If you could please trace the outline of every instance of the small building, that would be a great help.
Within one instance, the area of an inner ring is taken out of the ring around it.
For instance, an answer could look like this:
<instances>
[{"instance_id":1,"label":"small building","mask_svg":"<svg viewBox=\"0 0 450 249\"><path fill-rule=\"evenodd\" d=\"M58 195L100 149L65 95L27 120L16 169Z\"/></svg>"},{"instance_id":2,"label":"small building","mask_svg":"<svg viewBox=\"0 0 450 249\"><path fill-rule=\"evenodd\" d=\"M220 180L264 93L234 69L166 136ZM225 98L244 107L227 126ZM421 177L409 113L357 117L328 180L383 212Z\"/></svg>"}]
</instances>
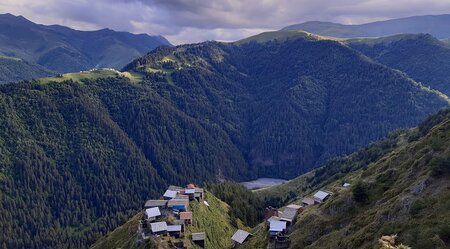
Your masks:
<instances>
[{"instance_id":1,"label":"small building","mask_svg":"<svg viewBox=\"0 0 450 249\"><path fill-rule=\"evenodd\" d=\"M191 224L192 222L193 216L192 212L187 212L188 211L184 212L180 212L180 220L184 222L184 224Z\"/></svg>"},{"instance_id":2,"label":"small building","mask_svg":"<svg viewBox=\"0 0 450 249\"><path fill-rule=\"evenodd\" d=\"M292 224L295 220L297 216L298 212L298 209L297 209L286 207L280 216L280 220L288 222L288 224Z\"/></svg>"},{"instance_id":3,"label":"small building","mask_svg":"<svg viewBox=\"0 0 450 249\"><path fill-rule=\"evenodd\" d=\"M304 197L306 198L303 198L302 203L303 207L304 205L305 207L314 205L315 203L314 199L309 197Z\"/></svg>"},{"instance_id":4,"label":"small building","mask_svg":"<svg viewBox=\"0 0 450 249\"><path fill-rule=\"evenodd\" d=\"M199 202L203 200L204 198L204 189L202 188L195 188L195 191L194 198L198 200L196 201L200 201Z\"/></svg>"},{"instance_id":5,"label":"small building","mask_svg":"<svg viewBox=\"0 0 450 249\"><path fill-rule=\"evenodd\" d=\"M154 208L149 208L145 210L145 213L148 221L153 221L157 219L157 218L161 216L161 213L158 207L152 207Z\"/></svg>"},{"instance_id":6,"label":"small building","mask_svg":"<svg viewBox=\"0 0 450 249\"><path fill-rule=\"evenodd\" d=\"M193 188L191 189L185 189L184 193L189 197L189 200L194 200L195 198L195 189Z\"/></svg>"},{"instance_id":7,"label":"small building","mask_svg":"<svg viewBox=\"0 0 450 249\"><path fill-rule=\"evenodd\" d=\"M144 206L145 209L149 208L156 207L165 208L167 206L167 202L169 201L165 200L147 200Z\"/></svg>"},{"instance_id":8,"label":"small building","mask_svg":"<svg viewBox=\"0 0 450 249\"><path fill-rule=\"evenodd\" d=\"M200 232L196 233L192 233L192 241L196 244L202 247L203 247L205 246L205 242L206 236L205 232Z\"/></svg>"},{"instance_id":9,"label":"small building","mask_svg":"<svg viewBox=\"0 0 450 249\"><path fill-rule=\"evenodd\" d=\"M163 195L163 197L167 200L174 199L178 193L178 191L170 190L168 189Z\"/></svg>"},{"instance_id":10,"label":"small building","mask_svg":"<svg viewBox=\"0 0 450 249\"><path fill-rule=\"evenodd\" d=\"M196 186L193 184L191 183L187 185L186 188L189 189L195 189Z\"/></svg>"},{"instance_id":11,"label":"small building","mask_svg":"<svg viewBox=\"0 0 450 249\"><path fill-rule=\"evenodd\" d=\"M285 207L293 209L295 209L300 211L303 207L300 205L295 204L291 204Z\"/></svg>"},{"instance_id":12,"label":"small building","mask_svg":"<svg viewBox=\"0 0 450 249\"><path fill-rule=\"evenodd\" d=\"M178 186L170 185L168 188L168 190L170 190L174 191L179 192L185 189L183 188Z\"/></svg>"},{"instance_id":13,"label":"small building","mask_svg":"<svg viewBox=\"0 0 450 249\"><path fill-rule=\"evenodd\" d=\"M165 222L157 222L153 223L150 223L152 233L155 234L165 234L167 231L167 223Z\"/></svg>"},{"instance_id":14,"label":"small building","mask_svg":"<svg viewBox=\"0 0 450 249\"><path fill-rule=\"evenodd\" d=\"M241 244L245 242L245 241L251 234L246 231L238 229L234 234L231 239L233 240L235 244Z\"/></svg>"},{"instance_id":15,"label":"small building","mask_svg":"<svg viewBox=\"0 0 450 249\"><path fill-rule=\"evenodd\" d=\"M172 199L168 201L168 205L166 205L170 208L178 210L187 210L187 208L189 205L189 200L185 199Z\"/></svg>"},{"instance_id":16,"label":"small building","mask_svg":"<svg viewBox=\"0 0 450 249\"><path fill-rule=\"evenodd\" d=\"M181 237L182 229L182 225L168 225L167 227L167 231L171 237L172 236L173 236L177 238Z\"/></svg>"},{"instance_id":17,"label":"small building","mask_svg":"<svg viewBox=\"0 0 450 249\"><path fill-rule=\"evenodd\" d=\"M316 192L313 197L315 202L317 203L321 203L327 200L331 195L331 193L329 192L324 191L320 190L321 191Z\"/></svg>"},{"instance_id":18,"label":"small building","mask_svg":"<svg viewBox=\"0 0 450 249\"><path fill-rule=\"evenodd\" d=\"M175 198L173 199L185 199L189 200L189 196L184 194L177 194Z\"/></svg>"},{"instance_id":19,"label":"small building","mask_svg":"<svg viewBox=\"0 0 450 249\"><path fill-rule=\"evenodd\" d=\"M269 229L269 235L272 237L277 236L282 233L285 232L287 226L287 222L285 221L280 221L274 220L270 222Z\"/></svg>"},{"instance_id":20,"label":"small building","mask_svg":"<svg viewBox=\"0 0 450 249\"><path fill-rule=\"evenodd\" d=\"M265 212L265 220L267 220L273 216L278 217L279 215L278 209L274 208L270 206L268 207L266 207Z\"/></svg>"},{"instance_id":21,"label":"small building","mask_svg":"<svg viewBox=\"0 0 450 249\"><path fill-rule=\"evenodd\" d=\"M281 218L277 216L273 216L268 219L267 220L268 224L271 225L269 224L273 221L280 221L281 219Z\"/></svg>"},{"instance_id":22,"label":"small building","mask_svg":"<svg viewBox=\"0 0 450 249\"><path fill-rule=\"evenodd\" d=\"M342 186L346 188L351 186L351 184L346 182L347 183L342 184L344 185Z\"/></svg>"}]
</instances>

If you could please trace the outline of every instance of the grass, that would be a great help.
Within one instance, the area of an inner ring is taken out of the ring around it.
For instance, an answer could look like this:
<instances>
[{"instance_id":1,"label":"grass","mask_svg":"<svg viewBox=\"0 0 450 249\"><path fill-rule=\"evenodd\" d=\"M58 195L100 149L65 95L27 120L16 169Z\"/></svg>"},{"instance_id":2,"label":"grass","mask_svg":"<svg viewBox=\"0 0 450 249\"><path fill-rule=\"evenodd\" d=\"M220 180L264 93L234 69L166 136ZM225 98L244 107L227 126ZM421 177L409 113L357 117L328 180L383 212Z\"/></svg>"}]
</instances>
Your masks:
<instances>
[{"instance_id":1,"label":"grass","mask_svg":"<svg viewBox=\"0 0 450 249\"><path fill-rule=\"evenodd\" d=\"M39 79L38 81L43 84L47 84L51 82L61 82L69 80L80 82L84 79L96 80L100 78L119 77L124 77L129 79L133 83L137 83L141 81L142 77L140 74L133 72L132 73L128 72L119 72L114 70L104 69L97 70L89 71L84 71L76 73L69 73L54 77L48 77Z\"/></svg>"}]
</instances>

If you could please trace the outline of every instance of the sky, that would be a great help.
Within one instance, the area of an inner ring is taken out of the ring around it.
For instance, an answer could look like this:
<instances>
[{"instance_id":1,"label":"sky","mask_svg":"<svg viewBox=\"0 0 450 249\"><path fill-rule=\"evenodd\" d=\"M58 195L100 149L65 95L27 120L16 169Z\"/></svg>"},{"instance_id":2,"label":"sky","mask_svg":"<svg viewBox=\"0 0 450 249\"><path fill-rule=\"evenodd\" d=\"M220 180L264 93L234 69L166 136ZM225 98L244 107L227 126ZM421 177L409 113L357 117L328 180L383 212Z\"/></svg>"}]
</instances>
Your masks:
<instances>
[{"instance_id":1,"label":"sky","mask_svg":"<svg viewBox=\"0 0 450 249\"><path fill-rule=\"evenodd\" d=\"M357 24L381 20L418 15L437 14L450 14L450 0L0 0L0 13L10 13L16 15L21 15L34 22L44 24L58 24L81 30L93 30L107 28L119 31L126 31L134 33L145 33L153 35L164 35L172 44L194 43L208 40L233 41L266 31L277 30L289 25L309 21L328 21L346 24Z\"/></svg>"}]
</instances>

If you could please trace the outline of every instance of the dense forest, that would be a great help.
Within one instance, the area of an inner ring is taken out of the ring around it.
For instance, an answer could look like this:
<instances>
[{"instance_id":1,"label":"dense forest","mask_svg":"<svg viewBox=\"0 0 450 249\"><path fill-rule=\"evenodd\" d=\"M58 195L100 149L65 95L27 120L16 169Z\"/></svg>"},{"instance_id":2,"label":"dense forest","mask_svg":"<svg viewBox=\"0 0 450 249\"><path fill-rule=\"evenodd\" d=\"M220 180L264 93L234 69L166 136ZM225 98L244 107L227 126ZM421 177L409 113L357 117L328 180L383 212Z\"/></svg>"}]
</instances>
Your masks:
<instances>
[{"instance_id":1,"label":"dense forest","mask_svg":"<svg viewBox=\"0 0 450 249\"><path fill-rule=\"evenodd\" d=\"M30 80L36 78L38 78L55 75L56 74L48 70L41 66L26 62L20 59L0 56L0 84L20 81L23 80Z\"/></svg>"},{"instance_id":2,"label":"dense forest","mask_svg":"<svg viewBox=\"0 0 450 249\"><path fill-rule=\"evenodd\" d=\"M129 64L124 70L141 77L141 82L131 81L125 77L116 77L87 79L25 82L0 86L0 230L0 244L7 248L85 248L99 237L125 221L140 208L146 199L158 197L168 184L200 183L228 179L240 181L265 176L290 178L316 167L332 157L348 153L386 135L394 129L413 126L429 114L447 106L447 100L430 90L424 88L404 75L372 61L338 42L321 40L305 35L290 37L286 39L272 39L262 42L257 37L233 44L210 42L173 48L162 47ZM259 218L237 213L229 213L252 224ZM255 202L249 197L241 200L243 205ZM245 191L229 186L245 195Z\"/></svg>"}]
</instances>

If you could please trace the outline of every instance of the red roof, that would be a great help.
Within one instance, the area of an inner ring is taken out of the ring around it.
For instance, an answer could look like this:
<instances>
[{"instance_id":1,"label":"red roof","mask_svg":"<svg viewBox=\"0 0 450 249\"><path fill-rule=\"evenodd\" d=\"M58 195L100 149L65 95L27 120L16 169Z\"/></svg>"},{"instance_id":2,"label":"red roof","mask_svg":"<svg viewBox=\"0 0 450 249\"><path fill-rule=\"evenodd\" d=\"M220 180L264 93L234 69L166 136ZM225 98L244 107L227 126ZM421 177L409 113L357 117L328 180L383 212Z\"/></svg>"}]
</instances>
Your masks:
<instances>
[{"instance_id":1,"label":"red roof","mask_svg":"<svg viewBox=\"0 0 450 249\"><path fill-rule=\"evenodd\" d=\"M192 220L192 212L180 212L180 219L183 220Z\"/></svg>"},{"instance_id":2,"label":"red roof","mask_svg":"<svg viewBox=\"0 0 450 249\"><path fill-rule=\"evenodd\" d=\"M187 187L189 189L195 189L195 185L193 184L188 184Z\"/></svg>"}]
</instances>

